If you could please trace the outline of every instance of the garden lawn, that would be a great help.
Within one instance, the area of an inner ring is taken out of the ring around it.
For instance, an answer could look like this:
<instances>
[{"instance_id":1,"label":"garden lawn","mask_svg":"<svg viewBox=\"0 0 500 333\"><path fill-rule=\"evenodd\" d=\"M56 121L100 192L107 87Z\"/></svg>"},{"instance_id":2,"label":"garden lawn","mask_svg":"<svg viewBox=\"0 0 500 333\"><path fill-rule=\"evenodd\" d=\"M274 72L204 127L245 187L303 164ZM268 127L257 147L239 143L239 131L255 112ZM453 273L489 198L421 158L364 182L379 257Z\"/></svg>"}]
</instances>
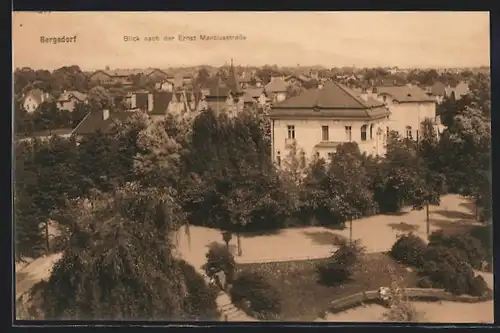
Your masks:
<instances>
[{"instance_id":1,"label":"garden lawn","mask_svg":"<svg viewBox=\"0 0 500 333\"><path fill-rule=\"evenodd\" d=\"M326 309L331 301L364 291L375 290L382 286L389 286L392 281L389 272L390 267L396 275L404 278L400 283L400 287L416 287L417 274L397 263L385 253L372 253L362 256L361 263L355 270L351 280L339 286L331 287L325 286L319 283L316 271L316 265L325 259L244 264L239 264L236 270L250 270L264 275L270 283L276 286L282 295L282 309L279 320L290 321L313 321L317 319L320 313Z\"/></svg>"}]
</instances>

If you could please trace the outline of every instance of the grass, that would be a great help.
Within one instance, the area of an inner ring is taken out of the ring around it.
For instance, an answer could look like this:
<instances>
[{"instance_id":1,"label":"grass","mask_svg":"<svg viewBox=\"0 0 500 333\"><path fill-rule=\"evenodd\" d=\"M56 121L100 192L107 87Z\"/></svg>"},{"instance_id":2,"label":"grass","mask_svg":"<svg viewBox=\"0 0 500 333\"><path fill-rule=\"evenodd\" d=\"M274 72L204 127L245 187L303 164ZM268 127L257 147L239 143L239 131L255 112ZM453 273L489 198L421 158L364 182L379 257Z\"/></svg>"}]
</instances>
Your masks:
<instances>
[{"instance_id":1,"label":"grass","mask_svg":"<svg viewBox=\"0 0 500 333\"><path fill-rule=\"evenodd\" d=\"M389 286L392 280L388 270L392 268L395 274L403 278L403 286L415 288L417 279L416 273L408 271L405 266L398 264L385 253L371 253L363 256L361 263L355 271L351 280L340 286L328 287L319 283L316 271L316 264L326 259L246 264L238 265L237 270L249 270L257 272L265 276L269 282L278 288L282 297L282 310L278 319L286 321L312 321L318 318L319 313L325 310L331 301L351 295L359 292L377 289L382 286Z\"/></svg>"}]
</instances>

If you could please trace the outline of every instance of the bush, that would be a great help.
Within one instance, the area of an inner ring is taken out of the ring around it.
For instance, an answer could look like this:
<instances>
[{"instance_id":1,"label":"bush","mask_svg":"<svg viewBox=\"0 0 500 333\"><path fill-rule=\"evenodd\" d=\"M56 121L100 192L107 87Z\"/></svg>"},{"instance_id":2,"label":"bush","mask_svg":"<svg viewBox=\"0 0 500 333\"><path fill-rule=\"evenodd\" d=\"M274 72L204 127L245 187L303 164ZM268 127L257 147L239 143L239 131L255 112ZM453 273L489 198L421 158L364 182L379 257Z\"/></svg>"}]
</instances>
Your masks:
<instances>
[{"instance_id":1,"label":"bush","mask_svg":"<svg viewBox=\"0 0 500 333\"><path fill-rule=\"evenodd\" d=\"M391 257L400 262L414 267L421 268L423 264L423 257L426 250L426 244L424 240L417 236L412 233L400 235L397 240L392 247L390 253Z\"/></svg>"},{"instance_id":2,"label":"bush","mask_svg":"<svg viewBox=\"0 0 500 333\"><path fill-rule=\"evenodd\" d=\"M432 286L436 288L442 288L453 293L458 295L463 294L475 295L479 293L482 294L487 288L487 284L481 284L480 280L476 280L473 269L468 262L459 256L463 253L455 249L451 249L443 246L432 246L427 249L424 256L424 264L420 274L426 277L432 282Z\"/></svg>"},{"instance_id":3,"label":"bush","mask_svg":"<svg viewBox=\"0 0 500 333\"><path fill-rule=\"evenodd\" d=\"M476 269L481 269L482 265L482 262L488 260L488 255L480 240L467 234L451 235L445 235L441 230L431 234L429 237L429 246L442 246L456 250L458 255L461 259L465 260Z\"/></svg>"},{"instance_id":4,"label":"bush","mask_svg":"<svg viewBox=\"0 0 500 333\"><path fill-rule=\"evenodd\" d=\"M488 293L489 288L486 282L482 276L478 275L473 279L472 284L469 293L473 296L483 296L487 291Z\"/></svg>"},{"instance_id":5,"label":"bush","mask_svg":"<svg viewBox=\"0 0 500 333\"><path fill-rule=\"evenodd\" d=\"M178 264L183 274L187 290L187 295L183 300L183 307L185 315L184 319L193 320L217 320L220 318L220 314L218 310L216 301L217 295L217 291L209 287L202 276L195 271L194 267L193 267L183 260L179 260Z\"/></svg>"},{"instance_id":6,"label":"bush","mask_svg":"<svg viewBox=\"0 0 500 333\"><path fill-rule=\"evenodd\" d=\"M215 276L217 273L222 272L226 275L226 279L227 283L232 283L234 276L235 266L235 262L234 257L226 245L221 244L213 242L210 246L209 250L206 255L207 261L203 268L208 276L211 277Z\"/></svg>"},{"instance_id":7,"label":"bush","mask_svg":"<svg viewBox=\"0 0 500 333\"><path fill-rule=\"evenodd\" d=\"M264 320L274 319L281 313L281 296L278 289L276 288L267 281L264 276L257 273L246 271L242 271L234 281L233 285L230 291L230 295L233 303L238 306L251 315Z\"/></svg>"},{"instance_id":8,"label":"bush","mask_svg":"<svg viewBox=\"0 0 500 333\"><path fill-rule=\"evenodd\" d=\"M322 283L330 286L340 284L348 280L352 276L354 269L359 262L359 258L364 252L364 248L356 241L350 243L344 240L339 243L339 247L327 261L319 263L316 267L317 272L319 276L319 281Z\"/></svg>"},{"instance_id":9,"label":"bush","mask_svg":"<svg viewBox=\"0 0 500 333\"><path fill-rule=\"evenodd\" d=\"M433 288L433 284L429 277L427 276L421 276L417 282L417 286L420 288Z\"/></svg>"}]
</instances>

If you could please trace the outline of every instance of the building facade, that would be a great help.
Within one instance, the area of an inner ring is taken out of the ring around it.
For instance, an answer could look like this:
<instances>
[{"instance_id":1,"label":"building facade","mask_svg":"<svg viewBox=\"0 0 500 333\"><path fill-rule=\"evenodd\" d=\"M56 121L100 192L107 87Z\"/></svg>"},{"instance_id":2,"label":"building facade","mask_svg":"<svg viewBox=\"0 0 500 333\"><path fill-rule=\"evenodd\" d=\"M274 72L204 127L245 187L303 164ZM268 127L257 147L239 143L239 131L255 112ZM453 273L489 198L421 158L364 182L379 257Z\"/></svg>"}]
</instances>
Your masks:
<instances>
[{"instance_id":1,"label":"building facade","mask_svg":"<svg viewBox=\"0 0 500 333\"><path fill-rule=\"evenodd\" d=\"M292 147L296 146L298 153L303 156L307 163L316 156L326 159L335 152L337 145L348 142L356 142L362 152L372 155L384 155L386 151L386 128L389 120L390 112L384 104L372 98L359 96L351 90L337 82L327 82L326 84L317 88L307 90L298 95L273 106L269 113L271 124L272 157L276 164L281 165L281 161L286 157Z\"/></svg>"},{"instance_id":2,"label":"building facade","mask_svg":"<svg viewBox=\"0 0 500 333\"><path fill-rule=\"evenodd\" d=\"M433 96L429 96L425 91L418 87L413 85L404 85L402 86L387 86L374 88L371 93L366 92L366 94L384 103L391 112L387 126L386 131L395 131L403 137L413 139L418 139L419 132L421 135L421 123L426 119L431 119L437 126L436 117L436 100Z\"/></svg>"}]
</instances>

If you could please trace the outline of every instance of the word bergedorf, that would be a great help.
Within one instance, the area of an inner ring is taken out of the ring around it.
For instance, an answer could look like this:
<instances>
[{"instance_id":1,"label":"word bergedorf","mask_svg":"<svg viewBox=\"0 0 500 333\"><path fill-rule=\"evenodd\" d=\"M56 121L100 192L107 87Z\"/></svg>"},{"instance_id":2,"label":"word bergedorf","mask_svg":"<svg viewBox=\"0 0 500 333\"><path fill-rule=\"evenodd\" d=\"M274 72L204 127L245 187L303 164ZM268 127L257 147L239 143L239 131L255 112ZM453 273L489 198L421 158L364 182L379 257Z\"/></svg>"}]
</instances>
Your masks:
<instances>
[{"instance_id":1,"label":"word bergedorf","mask_svg":"<svg viewBox=\"0 0 500 333\"><path fill-rule=\"evenodd\" d=\"M72 43L76 42L77 37L76 35L74 36L69 36L53 37L49 37L41 36L40 39L40 43L51 44L68 43Z\"/></svg>"}]
</instances>

